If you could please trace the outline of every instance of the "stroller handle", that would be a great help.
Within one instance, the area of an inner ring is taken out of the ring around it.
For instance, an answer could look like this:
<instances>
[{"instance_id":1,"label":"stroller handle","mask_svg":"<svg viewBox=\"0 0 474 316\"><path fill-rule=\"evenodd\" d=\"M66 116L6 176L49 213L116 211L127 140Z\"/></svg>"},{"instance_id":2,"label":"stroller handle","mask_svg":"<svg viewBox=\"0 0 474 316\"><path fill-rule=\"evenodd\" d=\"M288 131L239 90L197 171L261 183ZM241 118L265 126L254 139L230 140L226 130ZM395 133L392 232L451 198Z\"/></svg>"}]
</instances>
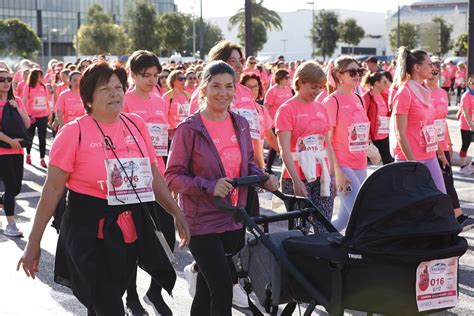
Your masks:
<instances>
[{"instance_id":1,"label":"stroller handle","mask_svg":"<svg viewBox=\"0 0 474 316\"><path fill-rule=\"evenodd\" d=\"M231 184L235 187L248 186L261 184L269 179L269 175L252 175L250 176L246 176L232 179Z\"/></svg>"}]
</instances>

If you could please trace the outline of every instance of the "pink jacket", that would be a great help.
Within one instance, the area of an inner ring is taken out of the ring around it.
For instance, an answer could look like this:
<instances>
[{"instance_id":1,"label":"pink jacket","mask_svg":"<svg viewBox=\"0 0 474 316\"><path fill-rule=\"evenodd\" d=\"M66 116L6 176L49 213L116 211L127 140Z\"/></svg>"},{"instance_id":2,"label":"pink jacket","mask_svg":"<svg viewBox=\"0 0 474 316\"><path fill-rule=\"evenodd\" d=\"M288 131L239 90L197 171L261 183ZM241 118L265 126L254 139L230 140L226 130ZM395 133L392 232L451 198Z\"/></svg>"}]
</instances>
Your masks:
<instances>
[{"instance_id":1,"label":"pink jacket","mask_svg":"<svg viewBox=\"0 0 474 316\"><path fill-rule=\"evenodd\" d=\"M213 196L214 189L218 179L226 176L225 170L216 148L207 130L203 124L200 114L195 113L182 122L177 128L174 136L169 155L167 167L165 174L165 179L171 190L179 193L179 204L183 210L191 230L191 235L201 235L236 230L242 227L241 223L237 223L229 213L219 209L214 205ZM256 166L253 157L253 150L248 123L245 118L232 112L229 112L232 118L236 135L240 145L242 158L241 176L262 174L261 170ZM245 208L247 199L247 188L241 187L239 191L239 197L238 206Z\"/></svg>"}]
</instances>

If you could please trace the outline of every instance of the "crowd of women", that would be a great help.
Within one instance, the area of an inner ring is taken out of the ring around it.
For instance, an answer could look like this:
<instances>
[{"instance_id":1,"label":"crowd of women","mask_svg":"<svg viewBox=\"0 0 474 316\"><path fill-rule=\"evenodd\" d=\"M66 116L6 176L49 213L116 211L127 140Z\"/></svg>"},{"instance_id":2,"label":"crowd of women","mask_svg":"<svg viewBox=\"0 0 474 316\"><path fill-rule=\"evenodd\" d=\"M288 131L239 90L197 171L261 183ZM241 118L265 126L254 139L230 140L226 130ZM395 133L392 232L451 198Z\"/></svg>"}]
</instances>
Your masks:
<instances>
[{"instance_id":1,"label":"crowd of women","mask_svg":"<svg viewBox=\"0 0 474 316\"><path fill-rule=\"evenodd\" d=\"M383 164L408 160L418 161L427 166L438 190L451 195L454 215L465 230L473 227L474 220L463 213L454 186L451 162L453 146L446 120L451 93L458 93L460 105L459 117L463 142L460 154L463 173L474 172L466 156L474 129L474 74L467 75L464 64L455 70L421 50L399 49L397 60L391 64L379 63L373 57L361 62L351 56L341 56L322 65L314 61L285 62L283 55L268 67L251 56L244 59L243 48L229 41L221 41L211 49L206 62L160 64L158 56L142 49L130 55L126 64L106 62L105 56L70 64L52 60L45 71L25 59L14 75L6 64L0 65L0 108L8 103L18 110L31 138L37 129L41 167L47 168L47 176L27 245L17 267L33 278L38 271L41 251L40 244L45 229L67 189L67 207L61 222L55 264L55 281L71 288L90 315L124 315L122 296L126 291L126 308L131 315L146 314L136 291L137 265L152 277L144 299L162 315L173 314L161 295L163 289L171 294L176 277L170 262L175 244L175 228L179 233L181 246L188 246L195 261L183 269L193 297L190 315L231 315L232 304L245 307L237 298L241 292L231 257L243 247L245 231L242 225L213 205L216 196L255 215L259 210L257 189L252 188L233 188L230 179L241 176L267 174L270 178L261 185L263 189L308 197L341 233L348 223L357 194L367 174L369 157L374 164L379 156ZM15 196L20 192L23 173L23 150L20 141L0 132L0 140L10 145L0 149L0 174L5 184L5 192L1 200L8 222L4 233L9 236L22 236L14 221ZM279 182L272 167L278 154L284 164ZM45 155L48 125L54 134L48 162ZM30 145L27 149L26 164L35 164ZM336 195L340 202L339 210L333 212ZM325 231L323 226L314 228L316 233Z\"/></svg>"}]
</instances>

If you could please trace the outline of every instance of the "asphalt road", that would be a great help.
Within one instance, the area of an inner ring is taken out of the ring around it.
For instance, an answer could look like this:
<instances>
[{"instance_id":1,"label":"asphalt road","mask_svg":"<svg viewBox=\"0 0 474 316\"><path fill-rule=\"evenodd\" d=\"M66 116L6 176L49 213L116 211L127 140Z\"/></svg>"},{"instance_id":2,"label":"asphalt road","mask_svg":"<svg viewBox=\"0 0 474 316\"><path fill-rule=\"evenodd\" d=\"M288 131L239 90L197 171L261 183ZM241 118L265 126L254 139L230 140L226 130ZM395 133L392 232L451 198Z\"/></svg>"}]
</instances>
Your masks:
<instances>
[{"instance_id":1,"label":"asphalt road","mask_svg":"<svg viewBox=\"0 0 474 316\"><path fill-rule=\"evenodd\" d=\"M27 279L23 272L15 272L16 264L21 255L26 243L26 238L9 238L0 233L0 315L86 315L86 310L76 299L67 288L54 283L53 276L54 257L57 238L54 228L48 227L43 238L40 271L36 280ZM45 177L46 170L39 166L39 156L36 143L32 156L34 165L26 166L22 191L17 200L17 220L19 228L28 236L34 218L36 205L38 201ZM474 230L462 234L469 241L469 250L460 260L460 287L459 306L438 315L474 315ZM184 267L193 260L187 250L177 249L176 254L178 263L175 267L178 275L178 280L172 297L165 295L165 299L176 315L188 315L192 300L187 291L187 286L182 273ZM465 213L474 215L474 175L466 176L461 174L458 167L454 167L455 184ZM455 150L459 150L460 144L459 128L456 121L450 120L449 124ZM138 279L138 292L142 297L149 285L149 277L143 272L139 270ZM271 197L267 192L261 195L261 206L266 208L265 212L271 212ZM248 310L239 310L235 309L232 315L252 315ZM3 217L3 211L0 211L1 221L5 227L7 222ZM359 312L346 312L347 315L365 315ZM149 305L144 304L152 315L156 315ZM314 315L327 315L324 311L318 310ZM474 144L470 149L470 156L474 156ZM273 212L280 212L283 208L278 208ZM283 224L274 229L283 229ZM274 171L279 171L280 167L276 166ZM377 168L370 167L371 172ZM0 183L0 191L2 191L2 183ZM293 315L299 315L298 310Z\"/></svg>"}]
</instances>

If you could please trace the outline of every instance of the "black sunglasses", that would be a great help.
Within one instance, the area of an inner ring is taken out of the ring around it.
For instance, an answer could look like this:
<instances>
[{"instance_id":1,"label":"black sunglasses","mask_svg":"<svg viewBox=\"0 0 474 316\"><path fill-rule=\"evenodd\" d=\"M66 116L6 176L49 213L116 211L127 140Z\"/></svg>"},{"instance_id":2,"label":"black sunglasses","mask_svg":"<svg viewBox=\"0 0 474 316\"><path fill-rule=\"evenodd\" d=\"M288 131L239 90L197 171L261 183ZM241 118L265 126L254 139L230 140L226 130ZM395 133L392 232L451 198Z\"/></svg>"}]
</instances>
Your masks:
<instances>
[{"instance_id":1,"label":"black sunglasses","mask_svg":"<svg viewBox=\"0 0 474 316\"><path fill-rule=\"evenodd\" d=\"M432 71L432 75L435 76L437 76L439 73L439 71Z\"/></svg>"},{"instance_id":2,"label":"black sunglasses","mask_svg":"<svg viewBox=\"0 0 474 316\"><path fill-rule=\"evenodd\" d=\"M353 69L348 69L340 72L343 73L349 73L350 77L356 77L358 75L362 77L364 74L366 70L363 68L358 68L360 69L351 68Z\"/></svg>"},{"instance_id":3,"label":"black sunglasses","mask_svg":"<svg viewBox=\"0 0 474 316\"><path fill-rule=\"evenodd\" d=\"M0 83L2 83L6 82L11 83L13 80L13 78L9 77L0 77Z\"/></svg>"}]
</instances>

